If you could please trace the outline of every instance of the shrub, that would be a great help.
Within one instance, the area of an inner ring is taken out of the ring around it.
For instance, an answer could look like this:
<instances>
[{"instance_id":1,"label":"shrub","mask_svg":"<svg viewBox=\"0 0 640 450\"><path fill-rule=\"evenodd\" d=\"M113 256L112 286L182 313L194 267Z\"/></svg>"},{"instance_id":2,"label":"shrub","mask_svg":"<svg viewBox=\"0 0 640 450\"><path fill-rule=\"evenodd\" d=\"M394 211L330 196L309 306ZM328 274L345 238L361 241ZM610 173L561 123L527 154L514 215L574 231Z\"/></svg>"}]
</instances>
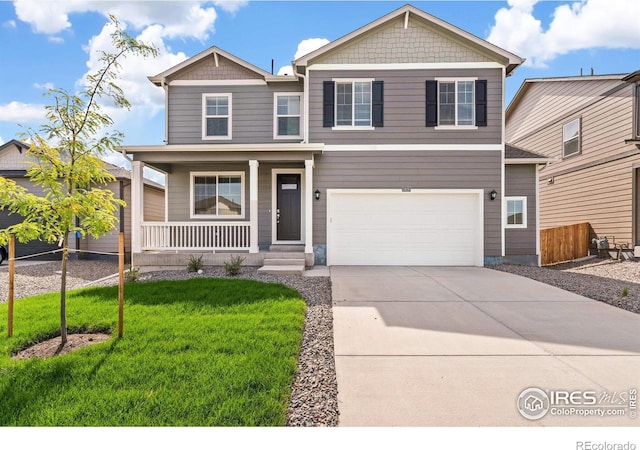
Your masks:
<instances>
[{"instance_id":1,"label":"shrub","mask_svg":"<svg viewBox=\"0 0 640 450\"><path fill-rule=\"evenodd\" d=\"M621 294L623 298L624 297L627 297L629 293L629 289L628 287L624 287Z\"/></svg>"},{"instance_id":2,"label":"shrub","mask_svg":"<svg viewBox=\"0 0 640 450\"><path fill-rule=\"evenodd\" d=\"M125 282L136 282L138 279L140 270L138 269L140 268L135 268L134 266L130 266L130 268L125 274Z\"/></svg>"},{"instance_id":3,"label":"shrub","mask_svg":"<svg viewBox=\"0 0 640 450\"><path fill-rule=\"evenodd\" d=\"M234 256L228 261L224 261L224 268L228 276L237 276L240 272L241 266L243 262L244 262L246 258L239 256Z\"/></svg>"},{"instance_id":4,"label":"shrub","mask_svg":"<svg viewBox=\"0 0 640 450\"><path fill-rule=\"evenodd\" d=\"M202 260L202 255L201 255L197 258L196 258L192 255L189 260L187 267L188 272L197 272L203 268L204 264Z\"/></svg>"}]
</instances>

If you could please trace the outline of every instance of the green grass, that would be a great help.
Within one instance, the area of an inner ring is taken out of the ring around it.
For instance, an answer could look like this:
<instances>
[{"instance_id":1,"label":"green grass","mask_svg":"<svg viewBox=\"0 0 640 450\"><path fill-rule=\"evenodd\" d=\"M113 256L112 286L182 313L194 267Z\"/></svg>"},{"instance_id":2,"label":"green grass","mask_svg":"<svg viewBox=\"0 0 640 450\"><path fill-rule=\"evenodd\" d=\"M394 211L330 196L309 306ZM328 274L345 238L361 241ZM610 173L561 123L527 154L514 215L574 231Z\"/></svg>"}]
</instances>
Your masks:
<instances>
[{"instance_id":1,"label":"green grass","mask_svg":"<svg viewBox=\"0 0 640 450\"><path fill-rule=\"evenodd\" d=\"M304 323L305 304L298 292L281 285L267 284L249 280L192 279L188 280L127 284L125 291L125 322L123 339L116 338L67 354L48 359L12 360L10 355L36 341L59 334L59 294L47 294L17 301L15 305L14 337L7 338L7 304L0 304L0 425L33 426L284 426L292 381L295 374ZM94 288L70 292L68 299L68 323L70 331L107 330L117 334L117 288Z\"/></svg>"}]
</instances>

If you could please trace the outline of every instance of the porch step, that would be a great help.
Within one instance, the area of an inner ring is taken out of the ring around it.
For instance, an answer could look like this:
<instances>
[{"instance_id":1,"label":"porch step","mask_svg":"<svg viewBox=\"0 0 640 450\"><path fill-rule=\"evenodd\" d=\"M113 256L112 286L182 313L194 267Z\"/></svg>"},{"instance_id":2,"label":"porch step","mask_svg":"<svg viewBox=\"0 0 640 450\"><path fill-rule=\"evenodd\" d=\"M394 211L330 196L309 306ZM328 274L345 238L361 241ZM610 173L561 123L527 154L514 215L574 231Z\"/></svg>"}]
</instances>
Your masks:
<instances>
[{"instance_id":1,"label":"porch step","mask_svg":"<svg viewBox=\"0 0 640 450\"><path fill-rule=\"evenodd\" d=\"M270 252L278 252L299 253L304 253L304 245L279 245L275 244L270 246L269 249Z\"/></svg>"},{"instance_id":2,"label":"porch step","mask_svg":"<svg viewBox=\"0 0 640 450\"><path fill-rule=\"evenodd\" d=\"M293 258L273 258L265 257L264 261L264 265L267 266L305 266L305 259L297 257Z\"/></svg>"},{"instance_id":3,"label":"porch step","mask_svg":"<svg viewBox=\"0 0 640 450\"><path fill-rule=\"evenodd\" d=\"M296 274L301 275L305 272L305 268L304 264L300 265L268 265L266 264L257 270L258 274Z\"/></svg>"}]
</instances>

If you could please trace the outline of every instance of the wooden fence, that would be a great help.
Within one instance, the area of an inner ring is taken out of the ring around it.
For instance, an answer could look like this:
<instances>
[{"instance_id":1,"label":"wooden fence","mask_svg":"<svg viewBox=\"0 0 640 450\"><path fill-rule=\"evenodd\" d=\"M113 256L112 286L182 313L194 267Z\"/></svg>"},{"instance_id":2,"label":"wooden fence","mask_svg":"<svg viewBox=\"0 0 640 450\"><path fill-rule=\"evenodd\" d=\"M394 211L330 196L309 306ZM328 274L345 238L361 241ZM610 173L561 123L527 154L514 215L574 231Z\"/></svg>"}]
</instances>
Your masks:
<instances>
[{"instance_id":1,"label":"wooden fence","mask_svg":"<svg viewBox=\"0 0 640 450\"><path fill-rule=\"evenodd\" d=\"M543 266L572 260L588 256L590 243L590 223L580 223L578 224L540 230L541 262Z\"/></svg>"}]
</instances>

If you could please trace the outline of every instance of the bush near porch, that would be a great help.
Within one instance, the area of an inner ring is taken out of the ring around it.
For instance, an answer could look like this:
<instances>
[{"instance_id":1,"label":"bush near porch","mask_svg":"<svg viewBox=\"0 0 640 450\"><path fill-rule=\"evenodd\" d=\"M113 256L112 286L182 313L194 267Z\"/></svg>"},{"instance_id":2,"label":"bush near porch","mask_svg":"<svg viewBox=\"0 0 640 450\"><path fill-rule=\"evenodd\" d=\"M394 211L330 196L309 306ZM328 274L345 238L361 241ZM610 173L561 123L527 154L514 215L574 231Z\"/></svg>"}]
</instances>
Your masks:
<instances>
[{"instance_id":1,"label":"bush near porch","mask_svg":"<svg viewBox=\"0 0 640 450\"><path fill-rule=\"evenodd\" d=\"M191 279L182 281L167 281L127 284L125 295L125 333L122 339L115 338L71 353L47 359L14 360L9 356L32 342L54 336L58 327L58 295L48 294L22 299L16 303L14 337L9 339L6 328L7 304L0 305L0 424L18 426L284 426L292 381L295 374L304 323L305 304L298 292L284 286L248 280ZM70 332L116 330L117 308L117 287L78 290L70 292L68 302L68 317Z\"/></svg>"}]
</instances>

